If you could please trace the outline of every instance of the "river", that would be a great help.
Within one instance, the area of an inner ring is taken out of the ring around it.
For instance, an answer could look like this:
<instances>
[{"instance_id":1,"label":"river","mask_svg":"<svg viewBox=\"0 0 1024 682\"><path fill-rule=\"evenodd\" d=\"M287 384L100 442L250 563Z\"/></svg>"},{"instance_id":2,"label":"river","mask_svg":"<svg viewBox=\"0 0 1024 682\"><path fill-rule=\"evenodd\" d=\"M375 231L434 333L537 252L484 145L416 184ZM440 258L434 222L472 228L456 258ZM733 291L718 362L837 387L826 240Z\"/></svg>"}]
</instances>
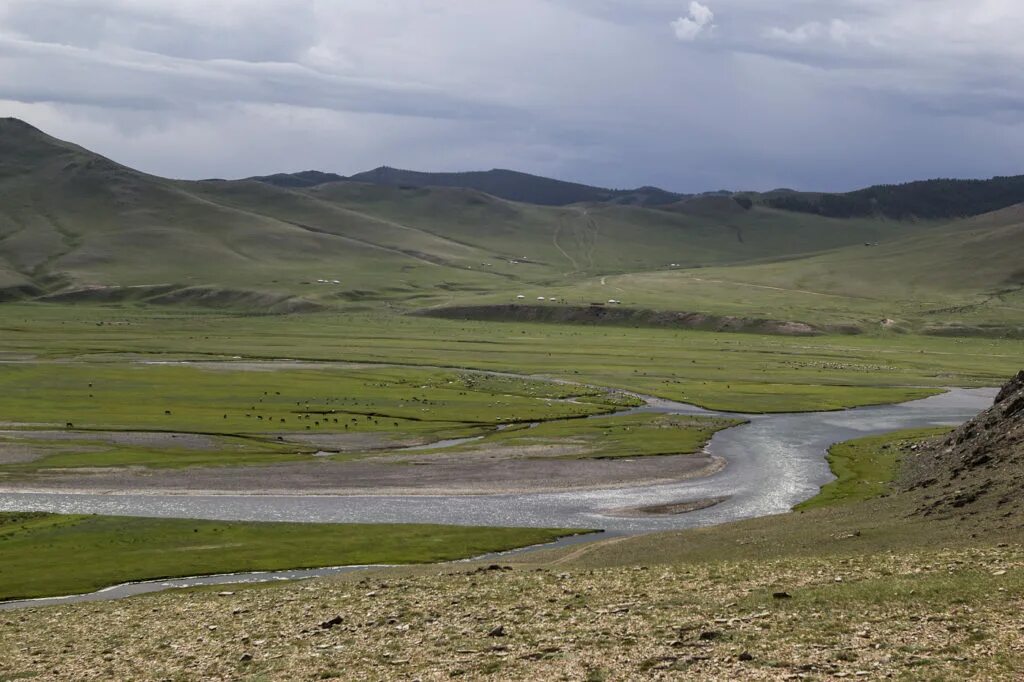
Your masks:
<instances>
[{"instance_id":1,"label":"river","mask_svg":"<svg viewBox=\"0 0 1024 682\"><path fill-rule=\"evenodd\" d=\"M833 412L747 416L749 423L716 433L706 450L727 461L723 469L711 476L662 485L548 493L425 496L402 495L315 496L311 495L94 494L31 492L0 493L0 511L36 511L229 520L355 523L428 523L472 525L592 528L626 532L642 532L695 527L784 512L812 495L832 478L823 454L834 442L906 428L962 423L990 405L995 389L955 390L919 401ZM707 509L671 516L622 517L607 514L608 510L701 500L726 496L728 500ZM682 404L660 401L640 410L668 413L714 414Z\"/></svg>"},{"instance_id":2,"label":"river","mask_svg":"<svg viewBox=\"0 0 1024 682\"><path fill-rule=\"evenodd\" d=\"M716 433L708 446L708 452L725 460L725 466L712 476L660 485L566 492L463 496L406 496L400 495L310 496L154 494L0 493L0 511L34 511L228 520L353 523L421 523L602 529L615 535L698 527L786 512L833 478L824 456L828 447L835 442L902 429L963 423L990 405L997 389L953 389L941 395L901 404L858 408L844 411L771 415L747 415L748 423ZM315 577L360 567L335 568L162 581L121 586L71 600L114 598L173 587ZM710 498L726 498L718 504L681 515L617 516L612 510L701 501ZM688 405L653 399L636 411L689 414L716 414ZM0 608L68 602L59 598L32 602L3 604ZM562 542L579 542L587 537Z\"/></svg>"}]
</instances>

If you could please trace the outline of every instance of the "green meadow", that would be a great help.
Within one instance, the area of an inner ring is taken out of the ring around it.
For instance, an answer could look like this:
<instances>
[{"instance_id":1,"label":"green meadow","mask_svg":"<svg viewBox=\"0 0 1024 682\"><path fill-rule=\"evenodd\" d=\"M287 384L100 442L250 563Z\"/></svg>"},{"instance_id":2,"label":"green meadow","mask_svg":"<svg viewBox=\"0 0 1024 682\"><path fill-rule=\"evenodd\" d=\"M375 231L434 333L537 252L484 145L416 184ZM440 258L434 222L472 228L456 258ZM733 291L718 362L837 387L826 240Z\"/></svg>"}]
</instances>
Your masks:
<instances>
[{"instance_id":1,"label":"green meadow","mask_svg":"<svg viewBox=\"0 0 1024 682\"><path fill-rule=\"evenodd\" d=\"M260 372L228 365L205 366L89 362L81 363L23 363L6 365L0 379L0 408L9 422L71 424L78 430L153 430L242 435L281 431L431 432L463 425L488 425L590 415L614 410L598 391L523 379L477 382L475 376L453 371L390 367L283 368Z\"/></svg>"},{"instance_id":2,"label":"green meadow","mask_svg":"<svg viewBox=\"0 0 1024 682\"><path fill-rule=\"evenodd\" d=\"M949 432L949 427L931 427L933 428L912 429L847 441L833 445L829 450L827 458L832 472L837 479L822 487L818 495L796 506L797 512L821 507L870 500L892 492L892 484L899 472L903 448L917 442Z\"/></svg>"},{"instance_id":3,"label":"green meadow","mask_svg":"<svg viewBox=\"0 0 1024 682\"><path fill-rule=\"evenodd\" d=\"M81 593L122 582L208 574L349 565L429 563L471 557L496 551L549 542L578 531L418 525L390 525L263 523L17 513L0 513L0 600Z\"/></svg>"},{"instance_id":4,"label":"green meadow","mask_svg":"<svg viewBox=\"0 0 1024 682\"><path fill-rule=\"evenodd\" d=\"M895 334L801 338L659 329L549 324L464 322L382 313L325 313L265 316L126 306L17 304L4 306L6 315L0 326L0 354L10 359L30 358L112 365L131 359L162 360L191 359L281 359L402 365L401 373L417 368L445 367L532 374L649 394L735 412L776 412L830 409L924 397L947 386L995 386L1019 368L1021 343L1011 339L970 339ZM247 391L237 397L250 408L275 381L257 372L238 381ZM287 396L294 402L312 397L352 397L319 387L313 392ZM201 418L211 422L223 417L224 411ZM493 409L484 418L508 417Z\"/></svg>"},{"instance_id":5,"label":"green meadow","mask_svg":"<svg viewBox=\"0 0 1024 682\"><path fill-rule=\"evenodd\" d=\"M72 467L173 467L265 464L310 460L319 448L301 437L331 434L353 438L342 457L459 437L485 436L473 446L566 438L601 444L587 449L601 456L682 453L707 439L704 427L693 424L672 430L651 427L659 420L649 416L560 423L569 418L611 414L641 404L633 392L729 412L754 413L830 410L924 398L951 386L992 386L1016 370L1020 358L1018 341L894 335L792 337L661 329L530 323L463 322L388 313L317 313L257 316L235 313L113 305L6 304L0 328L0 410L9 431L0 438L45 454L1 466L5 476ZM184 442L112 442L106 433L154 432L207 435L212 441L201 447L186 447ZM546 424L528 432L495 430L534 421ZM46 429L68 430L57 440L46 435Z\"/></svg>"}]
</instances>

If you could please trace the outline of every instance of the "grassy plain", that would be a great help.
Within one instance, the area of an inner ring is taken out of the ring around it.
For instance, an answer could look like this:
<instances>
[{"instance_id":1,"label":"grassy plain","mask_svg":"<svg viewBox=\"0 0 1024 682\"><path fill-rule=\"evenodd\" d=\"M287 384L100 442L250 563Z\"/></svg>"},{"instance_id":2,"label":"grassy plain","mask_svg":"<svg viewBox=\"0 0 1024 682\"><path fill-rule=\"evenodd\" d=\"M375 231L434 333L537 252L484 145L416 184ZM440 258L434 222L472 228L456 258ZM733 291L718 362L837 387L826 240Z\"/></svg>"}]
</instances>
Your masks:
<instances>
[{"instance_id":1,"label":"grassy plain","mask_svg":"<svg viewBox=\"0 0 1024 682\"><path fill-rule=\"evenodd\" d=\"M280 368L269 371L253 371L247 367L140 364L128 363L9 364L0 377L0 409L8 422L73 424L76 429L178 430L199 433L247 434L312 430L430 432L462 425L489 425L522 420L532 421L612 411L599 390L520 379L477 381L476 377L458 372L415 368L361 367Z\"/></svg>"},{"instance_id":2,"label":"grassy plain","mask_svg":"<svg viewBox=\"0 0 1024 682\"><path fill-rule=\"evenodd\" d=\"M588 423L544 426L541 431L494 433L496 426L608 413L639 403L627 393L607 393L602 386L742 413L823 410L909 400L932 395L946 386L993 386L1017 369L1022 343L1011 340L973 340L903 335L798 338L674 330L539 324L462 322L383 313L254 316L189 310L103 305L7 304L0 328L0 415L16 432L1 437L44 452L45 456L8 462L3 468L7 477L47 468L129 466L166 467L243 465L310 460L319 448L302 436L336 434L365 441L335 449L355 453L467 436L486 436L487 443L508 444L514 439L573 436L606 443L595 452L638 454L655 442L631 433L632 446ZM110 443L103 433L114 431L206 434L215 440L213 446L186 448L177 443ZM652 452L682 452L703 437L681 430L669 442L651 446ZM66 429L75 437L52 442L31 430ZM510 372L521 376L488 375L465 370Z\"/></svg>"},{"instance_id":3,"label":"grassy plain","mask_svg":"<svg viewBox=\"0 0 1024 682\"><path fill-rule=\"evenodd\" d=\"M612 328L546 324L462 322L379 313L313 314L294 316L259 316L133 307L23 304L5 306L0 329L0 357L72 360L112 365L140 355L149 360L197 359L292 359L465 368L532 374L636 391L723 410L742 412L775 412L832 409L872 403L894 402L928 395L941 387L997 385L1017 370L1023 346L1016 340L929 337L897 334L800 338L655 329ZM246 379L259 391L245 399L260 398L269 381L258 378Z\"/></svg>"},{"instance_id":4,"label":"grassy plain","mask_svg":"<svg viewBox=\"0 0 1024 682\"><path fill-rule=\"evenodd\" d=\"M168 519L9 513L0 515L0 600L87 592L120 582L207 574L344 565L429 563L476 556L491 552L548 542L576 531L417 525L395 525L250 523Z\"/></svg>"},{"instance_id":5,"label":"grassy plain","mask_svg":"<svg viewBox=\"0 0 1024 682\"><path fill-rule=\"evenodd\" d=\"M194 365L127 362L8 363L0 375L0 412L11 429L0 435L0 443L38 453L36 457L21 457L2 466L2 475L9 476L56 468L145 466L162 467L253 465L308 460L320 449L295 436L336 434L357 439L346 451L372 450L490 432L500 425L601 414L639 402L631 397L583 386L415 367L355 366L322 364L307 368L290 364L264 366L217 363ZM198 443L190 434L204 436Z\"/></svg>"},{"instance_id":6,"label":"grassy plain","mask_svg":"<svg viewBox=\"0 0 1024 682\"><path fill-rule=\"evenodd\" d=\"M849 247L817 256L775 263L685 270L662 269L589 278L559 287L525 287L522 292L531 302L536 295L553 296L563 303L577 306L614 299L626 307L662 311L679 311L781 321L798 321L827 329L859 329L869 334L930 333L967 336L1022 338L1024 323L1024 295L1011 270L1013 251L1000 275L1009 279L991 288L956 288L938 284L910 284L898 278L901 270L910 266L897 258L886 264L891 271L885 276L872 272L870 256L878 252L864 247ZM477 304L504 304L516 302L504 293L481 294L463 302ZM961 269L950 262L934 265L934 270L953 274ZM932 270L922 265L921 277ZM925 243L930 235L910 244ZM956 244L948 246L950 259Z\"/></svg>"}]
</instances>

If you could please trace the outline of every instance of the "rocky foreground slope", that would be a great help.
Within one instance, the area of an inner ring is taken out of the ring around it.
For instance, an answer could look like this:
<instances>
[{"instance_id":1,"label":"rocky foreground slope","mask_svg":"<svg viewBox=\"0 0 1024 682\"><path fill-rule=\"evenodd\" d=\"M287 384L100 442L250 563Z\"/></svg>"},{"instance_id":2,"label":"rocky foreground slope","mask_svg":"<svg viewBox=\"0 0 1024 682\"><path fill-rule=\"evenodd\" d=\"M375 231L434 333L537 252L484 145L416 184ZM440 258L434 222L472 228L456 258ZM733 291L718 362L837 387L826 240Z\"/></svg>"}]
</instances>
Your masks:
<instances>
[{"instance_id":1,"label":"rocky foreground slope","mask_svg":"<svg viewBox=\"0 0 1024 682\"><path fill-rule=\"evenodd\" d=\"M1008 519L1016 516L1024 490L1024 369L1001 389L992 407L954 431L947 438L910 453L904 464L904 484L907 489L921 492L922 502L917 513L927 516L950 517L968 517L985 516Z\"/></svg>"},{"instance_id":2,"label":"rocky foreground slope","mask_svg":"<svg viewBox=\"0 0 1024 682\"><path fill-rule=\"evenodd\" d=\"M800 680L841 679L1020 679L1024 651L1020 615L1024 602L1024 552L1019 548L982 548L852 558L718 563L583 570L553 566L497 570L447 567L430 575L380 574L358 580L305 583L265 589L158 595L118 602L0 614L0 679L107 680L406 680L492 679L583 680L685 679Z\"/></svg>"}]
</instances>

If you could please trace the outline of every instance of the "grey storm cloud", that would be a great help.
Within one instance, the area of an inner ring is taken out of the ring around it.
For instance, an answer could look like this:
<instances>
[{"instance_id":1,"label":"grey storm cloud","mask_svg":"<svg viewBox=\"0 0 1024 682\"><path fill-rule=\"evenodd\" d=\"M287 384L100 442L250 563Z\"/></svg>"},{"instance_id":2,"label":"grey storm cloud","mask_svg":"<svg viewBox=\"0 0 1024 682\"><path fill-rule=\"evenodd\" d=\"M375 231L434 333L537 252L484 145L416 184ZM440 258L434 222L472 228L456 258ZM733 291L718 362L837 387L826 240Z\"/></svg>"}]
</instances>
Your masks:
<instances>
[{"instance_id":1,"label":"grey storm cloud","mask_svg":"<svg viewBox=\"0 0 1024 682\"><path fill-rule=\"evenodd\" d=\"M0 3L0 110L147 171L182 177L229 176L312 168L348 173L383 164L441 170L507 167L610 186L653 184L684 191L785 186L831 189L933 176L974 176L1021 172L1024 99L1024 4L1011 0L526 0L180 0L5 0Z\"/></svg>"}]
</instances>

